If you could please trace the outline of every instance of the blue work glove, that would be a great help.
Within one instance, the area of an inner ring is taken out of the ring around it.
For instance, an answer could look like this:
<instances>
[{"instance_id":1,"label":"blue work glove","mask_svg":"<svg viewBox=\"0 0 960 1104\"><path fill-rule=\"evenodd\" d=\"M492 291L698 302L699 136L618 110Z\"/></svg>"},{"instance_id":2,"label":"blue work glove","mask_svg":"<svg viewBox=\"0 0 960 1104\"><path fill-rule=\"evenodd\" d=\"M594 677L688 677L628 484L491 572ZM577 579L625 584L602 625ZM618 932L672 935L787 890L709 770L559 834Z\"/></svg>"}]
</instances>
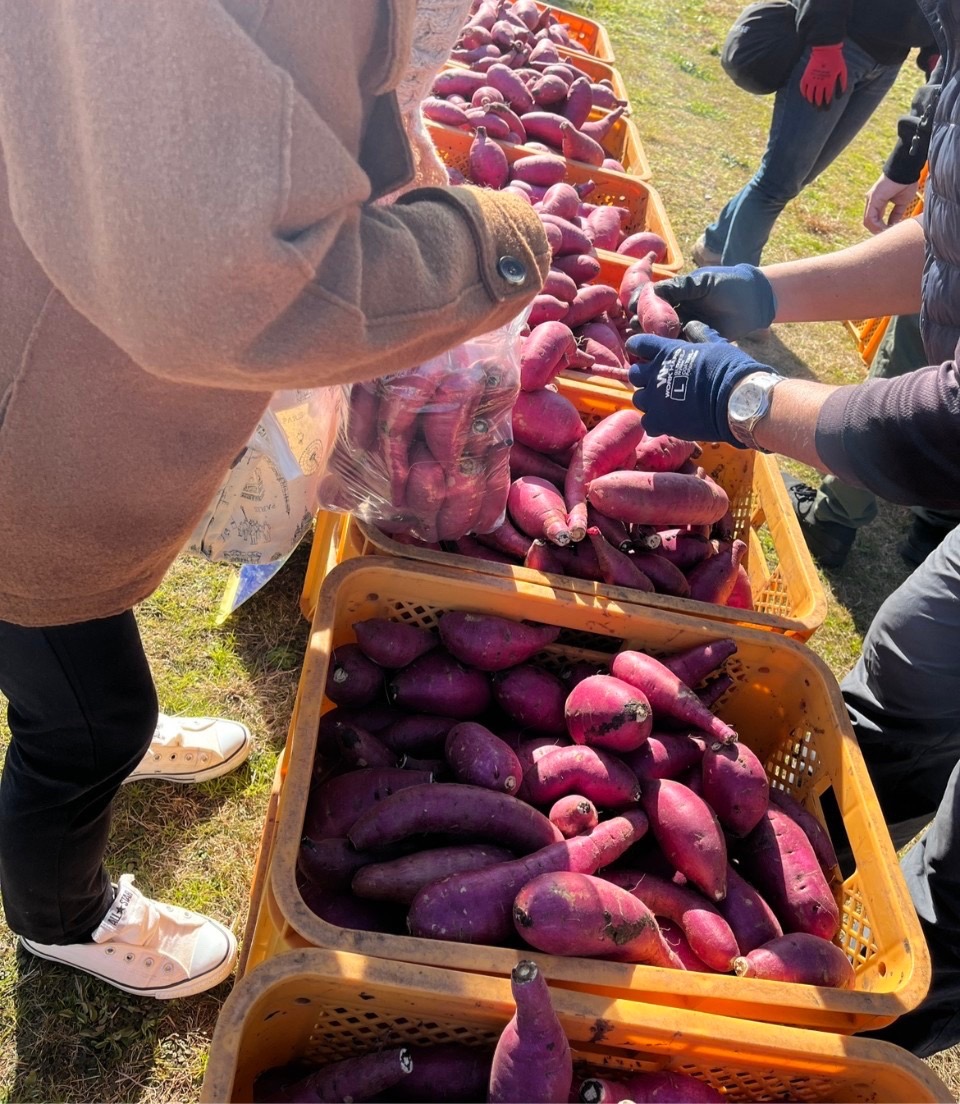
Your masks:
<instances>
[{"instance_id":1,"label":"blue work glove","mask_svg":"<svg viewBox=\"0 0 960 1104\"><path fill-rule=\"evenodd\" d=\"M758 268L744 263L733 266L714 266L697 269L693 273L654 283L654 292L675 308L682 322L694 319L702 321L729 340L736 340L755 330L770 326L776 314L776 300L771 284Z\"/></svg>"},{"instance_id":2,"label":"blue work glove","mask_svg":"<svg viewBox=\"0 0 960 1104\"><path fill-rule=\"evenodd\" d=\"M738 448L746 447L733 436L728 425L727 410L730 395L736 383L745 376L757 371L773 371L769 366L761 364L722 338L714 331L706 330L707 343L696 343L641 333L627 339L626 349L638 362L629 369L629 380L637 389L633 397L634 404L644 412L643 425L650 436L668 434L687 440L724 442Z\"/></svg>"}]
</instances>

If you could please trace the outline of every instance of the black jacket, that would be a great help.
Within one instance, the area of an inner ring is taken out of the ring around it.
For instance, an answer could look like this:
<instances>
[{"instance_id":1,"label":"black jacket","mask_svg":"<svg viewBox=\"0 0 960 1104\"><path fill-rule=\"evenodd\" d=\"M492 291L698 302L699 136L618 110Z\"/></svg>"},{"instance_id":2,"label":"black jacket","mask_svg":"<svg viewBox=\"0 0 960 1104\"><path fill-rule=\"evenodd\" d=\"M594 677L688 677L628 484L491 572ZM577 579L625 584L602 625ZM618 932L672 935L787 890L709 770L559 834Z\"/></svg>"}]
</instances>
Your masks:
<instances>
[{"instance_id":1,"label":"black jacket","mask_svg":"<svg viewBox=\"0 0 960 1104\"><path fill-rule=\"evenodd\" d=\"M806 45L830 45L839 43L849 37L882 64L893 64L904 61L911 48L919 47L922 51L918 62L925 68L927 55L937 52L933 33L925 16L915 0L793 0L798 9L797 24L800 37Z\"/></svg>"}]
</instances>

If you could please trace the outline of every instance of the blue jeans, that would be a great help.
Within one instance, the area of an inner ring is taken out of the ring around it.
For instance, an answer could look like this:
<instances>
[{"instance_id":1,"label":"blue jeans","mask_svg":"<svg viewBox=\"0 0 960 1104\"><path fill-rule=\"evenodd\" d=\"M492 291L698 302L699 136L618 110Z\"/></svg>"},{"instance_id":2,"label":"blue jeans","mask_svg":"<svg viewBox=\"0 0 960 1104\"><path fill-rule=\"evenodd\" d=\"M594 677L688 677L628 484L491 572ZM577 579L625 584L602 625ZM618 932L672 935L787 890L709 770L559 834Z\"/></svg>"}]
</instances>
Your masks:
<instances>
[{"instance_id":1,"label":"blue jeans","mask_svg":"<svg viewBox=\"0 0 960 1104\"><path fill-rule=\"evenodd\" d=\"M774 225L785 206L834 161L868 121L896 79L901 64L883 65L849 39L843 47L848 77L847 91L824 110L814 107L800 94L800 81L810 55L806 49L784 87L776 93L767 147L755 176L725 206L715 222L704 231L706 248L721 255L723 265L746 263L757 265Z\"/></svg>"},{"instance_id":2,"label":"blue jeans","mask_svg":"<svg viewBox=\"0 0 960 1104\"><path fill-rule=\"evenodd\" d=\"M923 1057L960 1042L960 660L960 529L954 529L917 570L883 603L866 635L860 660L841 685L846 706L895 846L902 847L929 823L929 830L902 858L901 867L929 947L933 971L930 993L919 1007L871 1036L896 1043Z\"/></svg>"}]
</instances>

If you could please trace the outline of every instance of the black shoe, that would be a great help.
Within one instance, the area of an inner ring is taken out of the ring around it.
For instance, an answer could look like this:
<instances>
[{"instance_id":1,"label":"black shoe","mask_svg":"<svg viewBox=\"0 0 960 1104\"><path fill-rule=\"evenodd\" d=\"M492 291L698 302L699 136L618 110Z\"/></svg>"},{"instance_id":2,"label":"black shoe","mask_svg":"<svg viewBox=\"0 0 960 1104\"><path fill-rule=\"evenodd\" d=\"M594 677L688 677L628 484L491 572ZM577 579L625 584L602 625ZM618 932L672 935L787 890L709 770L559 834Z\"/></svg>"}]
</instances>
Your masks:
<instances>
[{"instance_id":1,"label":"black shoe","mask_svg":"<svg viewBox=\"0 0 960 1104\"><path fill-rule=\"evenodd\" d=\"M843 566L856 537L856 529L839 523L817 521L810 516L817 494L817 490L785 472L780 472L809 550L814 559L823 567L836 568Z\"/></svg>"},{"instance_id":2,"label":"black shoe","mask_svg":"<svg viewBox=\"0 0 960 1104\"><path fill-rule=\"evenodd\" d=\"M919 566L953 529L953 525L945 526L937 525L915 516L904 540L899 546L898 550L901 556L905 561L913 566Z\"/></svg>"}]
</instances>

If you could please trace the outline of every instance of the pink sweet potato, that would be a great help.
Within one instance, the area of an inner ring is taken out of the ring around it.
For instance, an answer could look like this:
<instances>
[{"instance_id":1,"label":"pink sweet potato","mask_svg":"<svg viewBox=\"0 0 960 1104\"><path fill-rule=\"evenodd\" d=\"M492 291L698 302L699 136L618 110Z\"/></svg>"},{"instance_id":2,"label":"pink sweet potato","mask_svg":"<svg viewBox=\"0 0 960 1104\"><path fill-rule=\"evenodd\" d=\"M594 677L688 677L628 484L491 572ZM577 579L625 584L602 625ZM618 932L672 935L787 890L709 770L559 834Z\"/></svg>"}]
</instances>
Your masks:
<instances>
[{"instance_id":1,"label":"pink sweet potato","mask_svg":"<svg viewBox=\"0 0 960 1104\"><path fill-rule=\"evenodd\" d=\"M737 851L737 857L745 875L769 902L786 933L805 932L828 940L833 938L839 929L839 909L809 841L801 828L779 807L771 804L752 832L743 840Z\"/></svg>"},{"instance_id":2,"label":"pink sweet potato","mask_svg":"<svg viewBox=\"0 0 960 1104\"><path fill-rule=\"evenodd\" d=\"M460 611L448 611L441 617L439 625L440 638L447 649L455 658L468 665L483 671L499 671L525 662L556 640L560 632L560 627L513 620L495 615Z\"/></svg>"},{"instance_id":3,"label":"pink sweet potato","mask_svg":"<svg viewBox=\"0 0 960 1104\"><path fill-rule=\"evenodd\" d=\"M577 285L571 277L557 269L551 268L544 282L542 290L544 294L550 295L569 305L577 296ZM532 389L550 384L556 374L555 370L550 374L537 377L530 381L530 385L522 389ZM524 383L523 371L521 368L521 387Z\"/></svg>"},{"instance_id":4,"label":"pink sweet potato","mask_svg":"<svg viewBox=\"0 0 960 1104\"><path fill-rule=\"evenodd\" d=\"M617 290L607 284L596 283L580 287L563 320L571 329L576 330L589 323L606 318L618 305Z\"/></svg>"},{"instance_id":5,"label":"pink sweet potato","mask_svg":"<svg viewBox=\"0 0 960 1104\"><path fill-rule=\"evenodd\" d=\"M737 576L726 602L727 607L751 610L756 609L752 585L749 574L741 562L737 569Z\"/></svg>"},{"instance_id":6,"label":"pink sweet potato","mask_svg":"<svg viewBox=\"0 0 960 1104\"><path fill-rule=\"evenodd\" d=\"M691 458L697 458L702 450L697 443L664 434L657 436L645 436L638 445L635 454L635 466L639 471L676 472Z\"/></svg>"},{"instance_id":7,"label":"pink sweet potato","mask_svg":"<svg viewBox=\"0 0 960 1104\"><path fill-rule=\"evenodd\" d=\"M535 105L532 95L520 76L511 69L508 65L498 62L489 67L486 71L486 83L501 92L509 104L522 116L532 111Z\"/></svg>"},{"instance_id":8,"label":"pink sweet potato","mask_svg":"<svg viewBox=\"0 0 960 1104\"><path fill-rule=\"evenodd\" d=\"M384 617L374 617L352 624L358 644L365 655L380 666L394 669L405 666L438 645L436 635L423 627L398 621Z\"/></svg>"},{"instance_id":9,"label":"pink sweet potato","mask_svg":"<svg viewBox=\"0 0 960 1104\"><path fill-rule=\"evenodd\" d=\"M736 652L738 644L731 638L723 638L695 645L667 656L660 657L660 662L675 674L690 688L694 688L706 677L719 669L726 660Z\"/></svg>"},{"instance_id":10,"label":"pink sweet potato","mask_svg":"<svg viewBox=\"0 0 960 1104\"><path fill-rule=\"evenodd\" d=\"M571 793L582 794L602 809L622 809L636 804L641 790L637 778L621 759L600 749L586 746L574 746L555 750L539 758L525 770L522 795L535 805L548 806L561 797Z\"/></svg>"},{"instance_id":11,"label":"pink sweet potato","mask_svg":"<svg viewBox=\"0 0 960 1104\"><path fill-rule=\"evenodd\" d=\"M532 184L549 187L563 181L567 168L564 158L549 154L532 154L517 159L510 168L512 178L526 181Z\"/></svg>"},{"instance_id":12,"label":"pink sweet potato","mask_svg":"<svg viewBox=\"0 0 960 1104\"><path fill-rule=\"evenodd\" d=\"M520 381L522 390L537 390L546 386L566 364L576 347L576 341L570 327L562 321L547 321L534 328L523 343L520 358ZM565 274L557 272L561 276L569 280Z\"/></svg>"},{"instance_id":13,"label":"pink sweet potato","mask_svg":"<svg viewBox=\"0 0 960 1104\"><path fill-rule=\"evenodd\" d=\"M553 224L561 230L562 236L562 242L558 257L569 254L580 255L594 255L595 249L583 229L571 221L563 219L551 214L540 211L541 221L545 224Z\"/></svg>"},{"instance_id":14,"label":"pink sweet potato","mask_svg":"<svg viewBox=\"0 0 960 1104\"><path fill-rule=\"evenodd\" d=\"M512 482L508 496L508 513L515 526L534 539L543 538L556 545L562 546L570 543L570 532L567 526L567 514L564 501L557 487L545 479L534 476L520 476Z\"/></svg>"},{"instance_id":15,"label":"pink sweet potato","mask_svg":"<svg viewBox=\"0 0 960 1104\"><path fill-rule=\"evenodd\" d=\"M481 125L476 127L474 140L471 144L468 155L470 179L477 185L497 189L504 187L509 179L509 162L504 152L488 135L487 128Z\"/></svg>"},{"instance_id":16,"label":"pink sweet potato","mask_svg":"<svg viewBox=\"0 0 960 1104\"><path fill-rule=\"evenodd\" d=\"M599 528L590 525L585 532L596 554L600 574L603 581L610 585L620 586L651 593L655 590L654 584L634 561L632 556L616 548L605 540Z\"/></svg>"},{"instance_id":17,"label":"pink sweet potato","mask_svg":"<svg viewBox=\"0 0 960 1104\"><path fill-rule=\"evenodd\" d=\"M454 727L447 736L443 755L457 781L513 794L517 792L523 777L523 767L512 748L483 725L472 721L465 721Z\"/></svg>"},{"instance_id":18,"label":"pink sweet potato","mask_svg":"<svg viewBox=\"0 0 960 1104\"><path fill-rule=\"evenodd\" d=\"M652 713L649 702L643 694L633 686L609 675L597 674L580 681L570 692L565 703L565 715L568 732L575 743L621 752L633 750L646 741L652 729Z\"/></svg>"},{"instance_id":19,"label":"pink sweet potato","mask_svg":"<svg viewBox=\"0 0 960 1104\"><path fill-rule=\"evenodd\" d=\"M747 551L746 542L735 539L731 544L725 545L714 555L703 561L690 570L687 577L690 585L690 597L694 600L724 605L729 597L737 580L740 562Z\"/></svg>"},{"instance_id":20,"label":"pink sweet potato","mask_svg":"<svg viewBox=\"0 0 960 1104\"><path fill-rule=\"evenodd\" d=\"M705 749L701 763L702 796L713 809L723 827L735 836L745 836L755 827L766 811L769 803L769 782L763 765L754 752L742 743L718 747L709 743Z\"/></svg>"},{"instance_id":21,"label":"pink sweet potato","mask_svg":"<svg viewBox=\"0 0 960 1104\"><path fill-rule=\"evenodd\" d=\"M556 253L552 263L554 267L567 274L579 284L585 283L597 278L602 270L599 260L588 251L580 253ZM550 233L550 227L545 222L544 227L549 239Z\"/></svg>"},{"instance_id":22,"label":"pink sweet potato","mask_svg":"<svg viewBox=\"0 0 960 1104\"><path fill-rule=\"evenodd\" d=\"M817 817L803 806L797 799L778 787L770 786L769 800L796 822L803 831L811 845L823 872L829 881L835 879L838 874L839 862L836 852L825 827Z\"/></svg>"},{"instance_id":23,"label":"pink sweet potato","mask_svg":"<svg viewBox=\"0 0 960 1104\"><path fill-rule=\"evenodd\" d=\"M493 676L493 692L495 700L511 719L537 733L567 735L563 708L568 691L562 681L550 671L530 663L524 663L497 673Z\"/></svg>"},{"instance_id":24,"label":"pink sweet potato","mask_svg":"<svg viewBox=\"0 0 960 1104\"><path fill-rule=\"evenodd\" d=\"M581 202L580 197L576 190L572 185L562 182L549 187L540 202L539 211L544 214L550 214L570 222L577 217Z\"/></svg>"},{"instance_id":25,"label":"pink sweet potato","mask_svg":"<svg viewBox=\"0 0 960 1104\"><path fill-rule=\"evenodd\" d=\"M668 559L655 552L636 551L630 555L635 565L652 583L657 593L665 594L683 598L689 596L689 586L686 577L680 569Z\"/></svg>"},{"instance_id":26,"label":"pink sweet potato","mask_svg":"<svg viewBox=\"0 0 960 1104\"><path fill-rule=\"evenodd\" d=\"M710 968L722 973L729 973L740 950L731 927L712 903L691 886L683 886L665 878L639 870L604 870L603 877L634 894L658 917L667 917L679 925L694 954Z\"/></svg>"},{"instance_id":27,"label":"pink sweet potato","mask_svg":"<svg viewBox=\"0 0 960 1104\"><path fill-rule=\"evenodd\" d=\"M683 570L691 568L714 553L713 546L707 537L691 532L684 528L673 528L659 531L660 543L657 553L668 559Z\"/></svg>"},{"instance_id":28,"label":"pink sweet potato","mask_svg":"<svg viewBox=\"0 0 960 1104\"><path fill-rule=\"evenodd\" d=\"M854 968L843 950L827 939L806 933L788 933L751 951L735 960L735 972L739 976L844 989L852 989L855 983Z\"/></svg>"},{"instance_id":29,"label":"pink sweet potato","mask_svg":"<svg viewBox=\"0 0 960 1104\"><path fill-rule=\"evenodd\" d=\"M361 853L367 858L355 869L352 880L352 892L360 898L391 901L409 905L424 886L447 876L482 869L507 862L514 858L514 854L505 848L489 844L463 844L420 850L411 854L387 861L370 861L369 852Z\"/></svg>"},{"instance_id":30,"label":"pink sweet potato","mask_svg":"<svg viewBox=\"0 0 960 1104\"><path fill-rule=\"evenodd\" d=\"M515 441L510 448L510 472L513 480L524 476L531 476L545 480L558 489L563 486L567 469L543 453Z\"/></svg>"},{"instance_id":31,"label":"pink sweet potato","mask_svg":"<svg viewBox=\"0 0 960 1104\"><path fill-rule=\"evenodd\" d=\"M515 561L522 560L530 546L530 538L520 532L508 518L496 528L487 533L478 534L477 538L479 542L488 547L503 553Z\"/></svg>"},{"instance_id":32,"label":"pink sweet potato","mask_svg":"<svg viewBox=\"0 0 960 1104\"><path fill-rule=\"evenodd\" d=\"M538 966L533 961L521 960L511 972L511 987L517 1010L501 1033L494 1052L487 1095L488 1104L528 1104L532 1102L568 1101L573 1075L572 1057L569 1042L551 1004L549 988Z\"/></svg>"},{"instance_id":33,"label":"pink sweet potato","mask_svg":"<svg viewBox=\"0 0 960 1104\"><path fill-rule=\"evenodd\" d=\"M490 703L490 685L487 677L483 672L464 666L442 647L427 653L393 675L388 685L388 696L395 705L407 710L455 717L459 719L469 719L483 713Z\"/></svg>"},{"instance_id":34,"label":"pink sweet potato","mask_svg":"<svg viewBox=\"0 0 960 1104\"><path fill-rule=\"evenodd\" d=\"M513 913L516 930L525 941L542 952L567 956L604 957L619 961L636 962L682 970L682 964L663 939L653 913L633 895L600 877L568 871L543 873L526 883L515 898Z\"/></svg>"},{"instance_id":35,"label":"pink sweet potato","mask_svg":"<svg viewBox=\"0 0 960 1104\"><path fill-rule=\"evenodd\" d=\"M620 753L622 757L635 773L642 786L648 779L661 778L678 778L701 760L704 747L703 741L693 739L683 733L662 732L653 732L642 745L630 752Z\"/></svg>"},{"instance_id":36,"label":"pink sweet potato","mask_svg":"<svg viewBox=\"0 0 960 1104\"><path fill-rule=\"evenodd\" d=\"M727 875L727 893L723 900L717 903L717 909L732 928L742 955L782 935L782 928L773 911L757 890L743 878L734 866L728 864Z\"/></svg>"},{"instance_id":37,"label":"pink sweet potato","mask_svg":"<svg viewBox=\"0 0 960 1104\"><path fill-rule=\"evenodd\" d=\"M626 649L615 656L611 666L611 673L643 691L650 702L655 718L664 715L702 730L724 744L734 742L737 738L735 731L704 707L694 692L658 660L641 652Z\"/></svg>"},{"instance_id":38,"label":"pink sweet potato","mask_svg":"<svg viewBox=\"0 0 960 1104\"><path fill-rule=\"evenodd\" d=\"M523 565L532 570L560 575L566 574L566 567L559 554L562 549L546 541L538 539L532 542L523 560Z\"/></svg>"},{"instance_id":39,"label":"pink sweet potato","mask_svg":"<svg viewBox=\"0 0 960 1104\"><path fill-rule=\"evenodd\" d=\"M439 833L502 844L519 853L529 853L563 838L544 815L528 804L508 794L460 783L434 783L406 788L379 802L358 817L346 835L359 851L384 846L412 836Z\"/></svg>"},{"instance_id":40,"label":"pink sweet potato","mask_svg":"<svg viewBox=\"0 0 960 1104\"><path fill-rule=\"evenodd\" d=\"M633 455L644 434L641 415L633 408L616 411L604 418L581 438L576 447L564 481L564 497L569 515L571 534L574 540L581 540L586 533L587 521L586 487L596 478L614 471L623 466Z\"/></svg>"},{"instance_id":41,"label":"pink sweet potato","mask_svg":"<svg viewBox=\"0 0 960 1104\"><path fill-rule=\"evenodd\" d=\"M365 451L373 448L377 440L378 411L380 399L374 382L353 383L350 392L347 414L346 441L349 447Z\"/></svg>"},{"instance_id":42,"label":"pink sweet potato","mask_svg":"<svg viewBox=\"0 0 960 1104\"><path fill-rule=\"evenodd\" d=\"M587 487L587 500L602 512L627 523L643 525L654 524L664 527L694 524L711 524L725 514L729 501L721 489L693 476L670 472L616 471L594 479Z\"/></svg>"},{"instance_id":43,"label":"pink sweet potato","mask_svg":"<svg viewBox=\"0 0 960 1104\"><path fill-rule=\"evenodd\" d=\"M673 306L657 295L654 290L654 286L651 282L640 285L634 305L640 328L643 332L667 338L676 338L680 335L681 325L679 318Z\"/></svg>"},{"instance_id":44,"label":"pink sweet potato","mask_svg":"<svg viewBox=\"0 0 960 1104\"><path fill-rule=\"evenodd\" d=\"M651 830L669 861L713 902L722 900L726 892L727 852L725 839L716 815L706 802L681 783L671 779L653 779L644 784L641 799L643 807L649 817Z\"/></svg>"},{"instance_id":45,"label":"pink sweet potato","mask_svg":"<svg viewBox=\"0 0 960 1104\"><path fill-rule=\"evenodd\" d=\"M586 431L579 413L573 403L566 397L546 387L531 391L520 391L512 410L513 440L544 453L560 453L572 447L585 435Z\"/></svg>"},{"instance_id":46,"label":"pink sweet potato","mask_svg":"<svg viewBox=\"0 0 960 1104\"><path fill-rule=\"evenodd\" d=\"M571 794L557 800L549 810L548 817L559 829L566 839L583 833L596 827L599 821L597 810L590 800L578 794Z\"/></svg>"},{"instance_id":47,"label":"pink sweet potato","mask_svg":"<svg viewBox=\"0 0 960 1104\"><path fill-rule=\"evenodd\" d=\"M647 830L647 818L640 809L632 809L621 815L607 819L589 831L544 847L524 857L486 869L449 876L424 887L411 904L407 922L411 934L431 938L443 938L472 943L495 944L507 941L513 929L512 909L516 893L534 877L552 871L574 871L592 873L612 863L643 837Z\"/></svg>"}]
</instances>

